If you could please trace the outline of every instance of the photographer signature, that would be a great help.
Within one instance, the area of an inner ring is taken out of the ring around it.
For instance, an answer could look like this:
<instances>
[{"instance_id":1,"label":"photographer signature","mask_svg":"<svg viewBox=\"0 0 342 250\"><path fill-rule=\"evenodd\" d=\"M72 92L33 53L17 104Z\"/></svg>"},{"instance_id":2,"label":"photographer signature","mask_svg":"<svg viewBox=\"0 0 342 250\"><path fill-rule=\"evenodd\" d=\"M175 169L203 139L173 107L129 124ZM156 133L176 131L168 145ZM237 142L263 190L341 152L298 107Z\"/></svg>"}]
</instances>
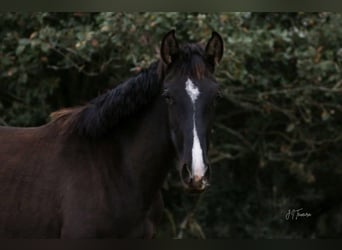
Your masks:
<instances>
[{"instance_id":1,"label":"photographer signature","mask_svg":"<svg viewBox=\"0 0 342 250\"><path fill-rule=\"evenodd\" d=\"M303 208L299 208L301 209L289 209L285 215L286 220L297 220L299 218L307 218L312 216L312 214L307 212L302 212Z\"/></svg>"}]
</instances>

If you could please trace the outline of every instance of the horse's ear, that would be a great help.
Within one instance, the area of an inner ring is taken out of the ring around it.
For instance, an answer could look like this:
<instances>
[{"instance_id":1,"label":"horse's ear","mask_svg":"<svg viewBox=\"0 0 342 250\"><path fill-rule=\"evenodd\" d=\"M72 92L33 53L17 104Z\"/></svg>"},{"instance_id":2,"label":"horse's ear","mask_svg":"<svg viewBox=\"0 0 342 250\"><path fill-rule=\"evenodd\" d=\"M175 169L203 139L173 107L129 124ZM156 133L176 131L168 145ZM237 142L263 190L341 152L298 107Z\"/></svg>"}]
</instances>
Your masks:
<instances>
[{"instance_id":1,"label":"horse's ear","mask_svg":"<svg viewBox=\"0 0 342 250\"><path fill-rule=\"evenodd\" d=\"M175 36L175 30L171 30L165 35L162 41L161 48L161 57L163 61L167 64L170 64L177 53L179 49L178 43Z\"/></svg>"},{"instance_id":2,"label":"horse's ear","mask_svg":"<svg viewBox=\"0 0 342 250\"><path fill-rule=\"evenodd\" d=\"M218 33L214 31L206 46L205 52L209 62L214 66L215 66L219 63L222 58L223 54L223 42L222 38Z\"/></svg>"}]
</instances>

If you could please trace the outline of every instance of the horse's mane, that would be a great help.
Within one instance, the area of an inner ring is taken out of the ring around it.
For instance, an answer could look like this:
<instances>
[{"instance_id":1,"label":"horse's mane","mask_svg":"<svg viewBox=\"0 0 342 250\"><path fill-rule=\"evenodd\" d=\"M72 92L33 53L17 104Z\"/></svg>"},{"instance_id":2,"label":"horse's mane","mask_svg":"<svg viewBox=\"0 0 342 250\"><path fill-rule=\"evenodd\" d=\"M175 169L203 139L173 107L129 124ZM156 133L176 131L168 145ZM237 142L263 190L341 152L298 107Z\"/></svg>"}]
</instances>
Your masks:
<instances>
[{"instance_id":1,"label":"horse's mane","mask_svg":"<svg viewBox=\"0 0 342 250\"><path fill-rule=\"evenodd\" d=\"M133 114L137 113L149 103L152 102L161 90L161 83L159 71L159 61L151 64L149 68L142 70L139 74L134 77L130 78L121 84L92 100L86 105L74 108L67 108L54 112L50 115L52 122L58 122L62 125L64 130L70 132L76 132L80 135L94 138L104 136L107 132L121 121Z\"/></svg>"},{"instance_id":2,"label":"horse's mane","mask_svg":"<svg viewBox=\"0 0 342 250\"><path fill-rule=\"evenodd\" d=\"M116 87L97 97L84 106L63 109L55 112L50 115L52 123L57 123L61 124L63 131L70 133L75 132L82 136L93 138L104 136L117 125L133 114L136 114L154 100L161 92L163 79L169 67L160 60L153 63L147 68L134 77L130 78ZM175 70L180 74L190 74L197 78L201 78L205 71L207 66L204 61L204 51L202 47L196 44L187 44L181 47L180 56L177 60L176 65L169 70Z\"/></svg>"}]
</instances>

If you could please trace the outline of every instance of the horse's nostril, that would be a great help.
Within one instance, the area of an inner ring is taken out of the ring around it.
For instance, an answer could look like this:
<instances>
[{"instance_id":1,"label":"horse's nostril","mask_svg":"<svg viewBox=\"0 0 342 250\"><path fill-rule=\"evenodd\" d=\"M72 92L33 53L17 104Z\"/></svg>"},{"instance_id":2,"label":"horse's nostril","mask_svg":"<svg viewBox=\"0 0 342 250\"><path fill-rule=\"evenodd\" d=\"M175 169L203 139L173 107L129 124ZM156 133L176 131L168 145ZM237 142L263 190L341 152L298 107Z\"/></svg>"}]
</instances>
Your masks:
<instances>
[{"instance_id":1,"label":"horse's nostril","mask_svg":"<svg viewBox=\"0 0 342 250\"><path fill-rule=\"evenodd\" d=\"M210 184L207 178L203 178L202 183L202 185L204 188L210 186Z\"/></svg>"},{"instance_id":2,"label":"horse's nostril","mask_svg":"<svg viewBox=\"0 0 342 250\"><path fill-rule=\"evenodd\" d=\"M211 169L209 165L207 165L205 173L204 178L207 182L210 180L211 174Z\"/></svg>"},{"instance_id":3,"label":"horse's nostril","mask_svg":"<svg viewBox=\"0 0 342 250\"><path fill-rule=\"evenodd\" d=\"M189 169L187 164L183 164L181 171L181 177L183 181L187 184L189 184L191 182L192 176L190 169Z\"/></svg>"}]
</instances>

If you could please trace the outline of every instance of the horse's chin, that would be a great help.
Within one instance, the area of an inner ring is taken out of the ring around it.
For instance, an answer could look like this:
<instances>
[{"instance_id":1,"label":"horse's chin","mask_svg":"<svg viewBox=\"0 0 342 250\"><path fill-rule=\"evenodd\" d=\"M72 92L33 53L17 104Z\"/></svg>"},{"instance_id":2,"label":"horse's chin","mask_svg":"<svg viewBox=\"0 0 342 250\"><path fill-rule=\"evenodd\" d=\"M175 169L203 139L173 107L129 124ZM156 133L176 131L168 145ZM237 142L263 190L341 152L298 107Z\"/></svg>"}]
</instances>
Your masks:
<instances>
[{"instance_id":1,"label":"horse's chin","mask_svg":"<svg viewBox=\"0 0 342 250\"><path fill-rule=\"evenodd\" d=\"M206 189L207 191L207 186L209 186L208 184L200 188L195 188L190 186L183 183L183 187L186 193L193 194L200 194L204 192Z\"/></svg>"}]
</instances>

